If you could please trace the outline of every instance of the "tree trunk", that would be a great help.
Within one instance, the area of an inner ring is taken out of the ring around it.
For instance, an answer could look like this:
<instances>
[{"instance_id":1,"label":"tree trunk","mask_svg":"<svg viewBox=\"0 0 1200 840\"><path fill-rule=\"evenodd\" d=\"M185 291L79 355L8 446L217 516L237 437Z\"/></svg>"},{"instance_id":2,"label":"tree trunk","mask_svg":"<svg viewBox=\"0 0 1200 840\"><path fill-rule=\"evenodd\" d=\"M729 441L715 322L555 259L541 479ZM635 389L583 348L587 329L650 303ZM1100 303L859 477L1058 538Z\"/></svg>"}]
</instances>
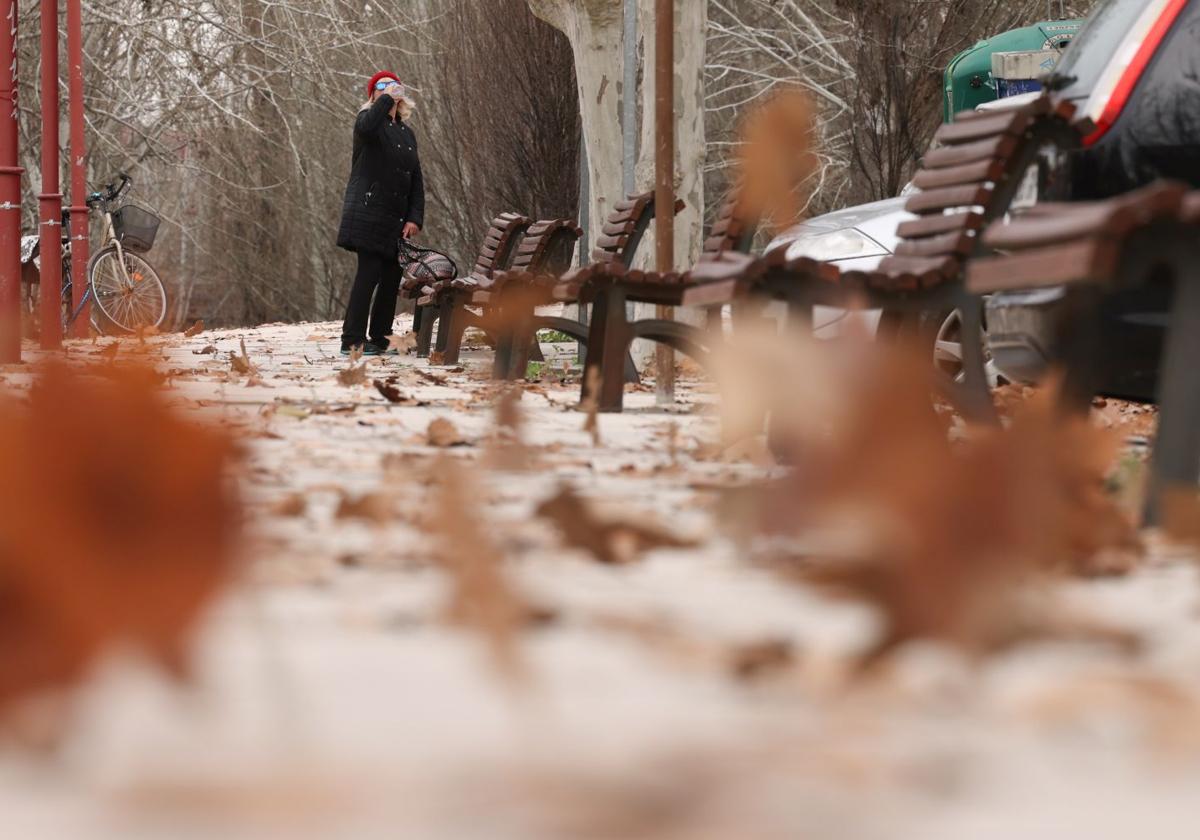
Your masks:
<instances>
[{"instance_id":1,"label":"tree trunk","mask_svg":"<svg viewBox=\"0 0 1200 840\"><path fill-rule=\"evenodd\" d=\"M574 57L583 136L587 151L591 214L587 234L589 248L593 246L614 203L622 197L622 142L620 118L622 43L622 0L528 0L534 14L563 32L570 42Z\"/></svg>"}]
</instances>

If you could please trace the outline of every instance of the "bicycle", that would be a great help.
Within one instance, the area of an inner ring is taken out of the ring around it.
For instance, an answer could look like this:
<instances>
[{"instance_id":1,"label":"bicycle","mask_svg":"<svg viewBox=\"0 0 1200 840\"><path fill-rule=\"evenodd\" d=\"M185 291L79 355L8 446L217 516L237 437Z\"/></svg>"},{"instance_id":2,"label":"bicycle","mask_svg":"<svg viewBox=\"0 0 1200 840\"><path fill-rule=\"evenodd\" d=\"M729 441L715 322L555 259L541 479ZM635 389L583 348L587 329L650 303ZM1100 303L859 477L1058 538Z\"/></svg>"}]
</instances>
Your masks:
<instances>
[{"instance_id":1,"label":"bicycle","mask_svg":"<svg viewBox=\"0 0 1200 840\"><path fill-rule=\"evenodd\" d=\"M164 285L153 267L141 255L152 248L159 225L158 217L135 204L118 204L133 182L127 174L119 173L119 184L110 183L85 198L89 211L98 210L104 219L103 244L89 259L86 269L87 287L78 306L73 305L73 276L70 252L69 220L67 210L63 213L61 302L63 313L63 328L65 334L91 302L91 325L102 333L132 333L161 326L167 317L167 297ZM37 247L31 243L22 262L31 262Z\"/></svg>"}]
</instances>

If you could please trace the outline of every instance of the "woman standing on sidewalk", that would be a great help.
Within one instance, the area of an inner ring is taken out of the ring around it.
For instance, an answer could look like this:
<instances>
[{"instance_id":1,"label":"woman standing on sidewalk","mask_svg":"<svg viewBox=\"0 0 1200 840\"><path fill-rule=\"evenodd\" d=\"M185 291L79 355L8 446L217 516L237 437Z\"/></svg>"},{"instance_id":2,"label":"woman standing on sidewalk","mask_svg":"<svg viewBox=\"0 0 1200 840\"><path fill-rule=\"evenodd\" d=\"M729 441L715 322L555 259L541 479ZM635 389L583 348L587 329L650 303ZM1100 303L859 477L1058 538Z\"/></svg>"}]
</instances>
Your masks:
<instances>
[{"instance_id":1,"label":"woman standing on sidewalk","mask_svg":"<svg viewBox=\"0 0 1200 840\"><path fill-rule=\"evenodd\" d=\"M373 355L387 351L395 314L401 273L398 261L398 239L416 236L424 222L424 187L415 134L403 121L411 114L412 104L397 75L384 71L375 74L368 83L368 100L359 111L354 126L352 169L345 193L337 243L341 247L357 253L358 265L344 320L341 347L343 355L360 346L364 354Z\"/></svg>"}]
</instances>

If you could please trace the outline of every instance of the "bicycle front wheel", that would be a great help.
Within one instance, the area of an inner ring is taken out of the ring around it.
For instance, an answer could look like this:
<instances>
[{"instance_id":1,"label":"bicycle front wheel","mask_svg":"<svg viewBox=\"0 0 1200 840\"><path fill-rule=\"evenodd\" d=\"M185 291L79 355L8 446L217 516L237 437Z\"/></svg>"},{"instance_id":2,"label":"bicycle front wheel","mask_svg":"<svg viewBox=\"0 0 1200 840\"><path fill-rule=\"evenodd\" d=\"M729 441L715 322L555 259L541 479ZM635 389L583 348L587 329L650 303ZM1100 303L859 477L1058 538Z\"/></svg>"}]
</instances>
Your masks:
<instances>
[{"instance_id":1,"label":"bicycle front wheel","mask_svg":"<svg viewBox=\"0 0 1200 840\"><path fill-rule=\"evenodd\" d=\"M140 256L125 249L119 256L115 246L109 246L95 253L89 261L87 275L92 292L93 318L103 332L113 331L131 333L143 329L160 327L166 318L167 302L165 289L155 270Z\"/></svg>"}]
</instances>

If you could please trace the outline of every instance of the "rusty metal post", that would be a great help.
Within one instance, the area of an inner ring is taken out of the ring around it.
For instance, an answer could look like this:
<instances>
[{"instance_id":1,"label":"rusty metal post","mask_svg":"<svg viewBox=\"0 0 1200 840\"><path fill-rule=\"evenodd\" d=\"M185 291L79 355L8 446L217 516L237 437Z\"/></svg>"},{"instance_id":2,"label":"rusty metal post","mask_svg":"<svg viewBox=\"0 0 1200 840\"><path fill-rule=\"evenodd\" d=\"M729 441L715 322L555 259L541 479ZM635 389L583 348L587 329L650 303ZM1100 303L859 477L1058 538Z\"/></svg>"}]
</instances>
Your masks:
<instances>
[{"instance_id":1,"label":"rusty metal post","mask_svg":"<svg viewBox=\"0 0 1200 840\"><path fill-rule=\"evenodd\" d=\"M87 180L83 74L82 21L81 0L67 0L67 33L70 172L70 226L72 278L72 311L78 310L86 290L86 271L89 258L89 218L86 204ZM72 328L72 336L84 338L89 335L90 314L85 308L76 319Z\"/></svg>"},{"instance_id":2,"label":"rusty metal post","mask_svg":"<svg viewBox=\"0 0 1200 840\"><path fill-rule=\"evenodd\" d=\"M23 170L18 164L18 144L16 54L17 0L2 0L6 21L0 21L0 363L15 363L21 360L20 242L21 204L21 177Z\"/></svg>"},{"instance_id":3,"label":"rusty metal post","mask_svg":"<svg viewBox=\"0 0 1200 840\"><path fill-rule=\"evenodd\" d=\"M656 0L655 25L655 113L656 161L655 196L656 267L659 272L670 272L674 267L674 160L675 156L674 93L674 0ZM672 348L661 343L656 346L656 403L661 404L673 404L675 391L674 352ZM673 317L672 307L659 306L656 313L659 318L668 319Z\"/></svg>"},{"instance_id":4,"label":"rusty metal post","mask_svg":"<svg viewBox=\"0 0 1200 840\"><path fill-rule=\"evenodd\" d=\"M61 255L62 195L60 191L59 160L58 20L58 0L41 0L41 46L42 190L38 197L39 204L40 300L40 333L42 350L60 349L62 336L61 274L62 264Z\"/></svg>"}]
</instances>

